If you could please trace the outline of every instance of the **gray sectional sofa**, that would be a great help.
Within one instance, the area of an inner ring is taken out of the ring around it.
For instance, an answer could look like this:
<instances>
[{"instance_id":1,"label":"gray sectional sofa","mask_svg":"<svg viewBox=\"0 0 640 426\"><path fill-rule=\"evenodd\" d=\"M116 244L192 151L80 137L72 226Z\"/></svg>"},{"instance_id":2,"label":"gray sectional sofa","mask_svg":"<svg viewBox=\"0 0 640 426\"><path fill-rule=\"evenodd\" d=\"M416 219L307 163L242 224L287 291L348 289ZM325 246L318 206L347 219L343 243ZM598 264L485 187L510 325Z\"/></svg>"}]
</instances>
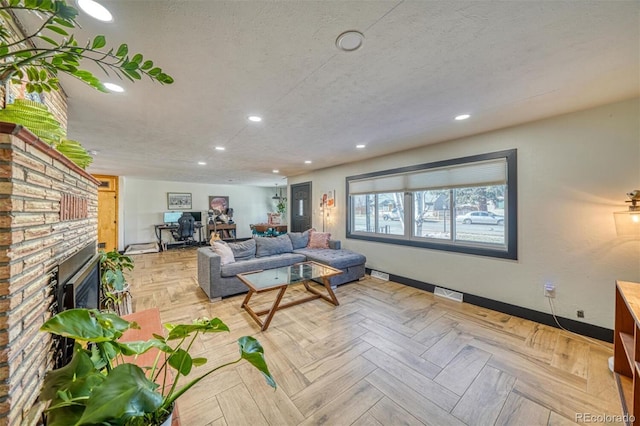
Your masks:
<instances>
[{"instance_id":1,"label":"gray sectional sofa","mask_svg":"<svg viewBox=\"0 0 640 426\"><path fill-rule=\"evenodd\" d=\"M276 237L257 237L238 243L227 243L234 255L234 261L223 265L220 256L210 247L199 248L197 253L198 275L198 283L211 301L219 300L224 297L246 292L249 288L235 276L241 273L287 266L306 261L314 261L343 270L342 274L329 278L332 287L361 278L365 275L365 267L366 257L360 254L340 247L340 241L329 241L329 248L308 248L309 230L302 233L290 233Z\"/></svg>"}]
</instances>

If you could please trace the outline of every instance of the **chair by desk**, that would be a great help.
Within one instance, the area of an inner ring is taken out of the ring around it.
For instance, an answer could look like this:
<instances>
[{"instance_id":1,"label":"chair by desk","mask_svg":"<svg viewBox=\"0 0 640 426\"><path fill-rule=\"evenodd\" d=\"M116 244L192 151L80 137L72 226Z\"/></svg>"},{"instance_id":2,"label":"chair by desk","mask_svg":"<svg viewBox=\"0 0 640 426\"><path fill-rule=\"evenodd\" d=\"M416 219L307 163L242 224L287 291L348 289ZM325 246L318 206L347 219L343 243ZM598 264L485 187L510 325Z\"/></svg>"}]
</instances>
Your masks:
<instances>
[{"instance_id":1,"label":"chair by desk","mask_svg":"<svg viewBox=\"0 0 640 426\"><path fill-rule=\"evenodd\" d=\"M172 243L167 240L163 240L162 231L169 231L170 233L178 229L178 224L167 224L163 223L154 225L155 233L159 245L162 251L166 251L168 246L169 245L180 244L184 244L181 242ZM203 243L202 232L203 225L199 222L195 222L194 229L198 231L199 236L198 243L201 244Z\"/></svg>"},{"instance_id":2,"label":"chair by desk","mask_svg":"<svg viewBox=\"0 0 640 426\"><path fill-rule=\"evenodd\" d=\"M171 231L173 237L176 241L180 241L189 244L196 242L193 237L195 224L195 218L191 214L187 213L183 213L183 215L179 218L178 223L178 228Z\"/></svg>"}]
</instances>

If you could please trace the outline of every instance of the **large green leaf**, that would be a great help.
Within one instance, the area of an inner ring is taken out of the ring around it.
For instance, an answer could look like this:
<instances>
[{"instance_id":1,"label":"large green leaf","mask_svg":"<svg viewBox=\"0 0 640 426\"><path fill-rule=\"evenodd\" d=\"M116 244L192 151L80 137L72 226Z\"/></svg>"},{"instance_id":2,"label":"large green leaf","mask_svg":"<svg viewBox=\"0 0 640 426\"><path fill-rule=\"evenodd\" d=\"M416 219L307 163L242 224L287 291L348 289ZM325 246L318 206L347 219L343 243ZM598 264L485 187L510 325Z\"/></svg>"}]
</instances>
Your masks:
<instances>
[{"instance_id":1,"label":"large green leaf","mask_svg":"<svg viewBox=\"0 0 640 426\"><path fill-rule=\"evenodd\" d=\"M148 379L141 368L132 364L122 364L111 370L102 384L95 388L86 405L86 409L79 423L88 424L98 424L114 420L122 422L128 418L140 416L155 411L162 405L163 396L154 390L159 386Z\"/></svg>"},{"instance_id":2,"label":"large green leaf","mask_svg":"<svg viewBox=\"0 0 640 426\"><path fill-rule=\"evenodd\" d=\"M121 44L118 49L115 56L119 57L121 58L126 56L128 52L128 45L126 44Z\"/></svg>"},{"instance_id":3,"label":"large green leaf","mask_svg":"<svg viewBox=\"0 0 640 426\"><path fill-rule=\"evenodd\" d=\"M132 63L136 63L138 65L142 62L143 58L143 55L139 54L135 54L131 60Z\"/></svg>"},{"instance_id":4,"label":"large green leaf","mask_svg":"<svg viewBox=\"0 0 640 426\"><path fill-rule=\"evenodd\" d=\"M92 44L92 49L99 49L105 46L106 44L106 39L104 35L99 35L95 37Z\"/></svg>"},{"instance_id":5,"label":"large green leaf","mask_svg":"<svg viewBox=\"0 0 640 426\"><path fill-rule=\"evenodd\" d=\"M75 382L83 379L95 372L94 366L89 356L81 346L76 343L74 347L73 357L70 363L61 368L47 372L44 379L41 394L41 398L46 399L54 399L58 390L66 390L73 386ZM81 387L76 389L77 394L87 396L89 391L85 392Z\"/></svg>"},{"instance_id":6,"label":"large green leaf","mask_svg":"<svg viewBox=\"0 0 640 426\"><path fill-rule=\"evenodd\" d=\"M57 26L53 25L47 25L46 28L54 32L64 36L68 36L69 35L68 32L61 28Z\"/></svg>"},{"instance_id":7,"label":"large green leaf","mask_svg":"<svg viewBox=\"0 0 640 426\"><path fill-rule=\"evenodd\" d=\"M275 389L277 385L269 370L264 357L264 351L261 345L255 338L248 336L244 336L237 340L240 348L241 358L246 360L260 371L265 377L267 384Z\"/></svg>"},{"instance_id":8,"label":"large green leaf","mask_svg":"<svg viewBox=\"0 0 640 426\"><path fill-rule=\"evenodd\" d=\"M65 426L76 425L84 413L85 407L82 405L78 405L74 406L64 406L51 409L46 413L47 426Z\"/></svg>"},{"instance_id":9,"label":"large green leaf","mask_svg":"<svg viewBox=\"0 0 640 426\"><path fill-rule=\"evenodd\" d=\"M183 349L179 349L170 356L168 361L171 366L180 374L184 376L188 375L191 371L193 365L193 361L191 355Z\"/></svg>"},{"instance_id":10,"label":"large green leaf","mask_svg":"<svg viewBox=\"0 0 640 426\"><path fill-rule=\"evenodd\" d=\"M135 355L142 354L153 348L159 349L160 351L168 353L173 352L173 349L167 345L163 339L154 338L146 341L122 342L117 343L120 349L120 352L124 355Z\"/></svg>"},{"instance_id":11,"label":"large green leaf","mask_svg":"<svg viewBox=\"0 0 640 426\"><path fill-rule=\"evenodd\" d=\"M76 309L71 309L59 313L50 319L41 326L40 330L67 337L79 340L93 342L107 342L115 340L121 336L123 332L130 328L137 328L137 324L128 322L116 315L107 313L102 313L96 310Z\"/></svg>"},{"instance_id":12,"label":"large green leaf","mask_svg":"<svg viewBox=\"0 0 640 426\"><path fill-rule=\"evenodd\" d=\"M218 318L215 318L211 320L205 319L196 320L193 324L185 324L175 325L168 323L164 325L169 331L167 340L181 339L190 335L191 333L196 332L208 333L229 331L228 326Z\"/></svg>"}]
</instances>

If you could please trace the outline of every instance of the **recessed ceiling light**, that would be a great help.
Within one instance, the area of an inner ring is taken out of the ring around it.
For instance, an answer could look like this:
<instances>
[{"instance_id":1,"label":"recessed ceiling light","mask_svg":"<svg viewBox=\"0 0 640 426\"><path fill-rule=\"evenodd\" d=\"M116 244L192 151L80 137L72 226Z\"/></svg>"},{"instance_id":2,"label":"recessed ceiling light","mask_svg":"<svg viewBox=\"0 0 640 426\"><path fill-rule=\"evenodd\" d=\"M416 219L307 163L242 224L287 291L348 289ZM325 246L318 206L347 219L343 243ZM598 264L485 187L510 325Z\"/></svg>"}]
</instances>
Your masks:
<instances>
[{"instance_id":1,"label":"recessed ceiling light","mask_svg":"<svg viewBox=\"0 0 640 426\"><path fill-rule=\"evenodd\" d=\"M273 173L279 173L279 170L277 169L272 170Z\"/></svg>"},{"instance_id":2,"label":"recessed ceiling light","mask_svg":"<svg viewBox=\"0 0 640 426\"><path fill-rule=\"evenodd\" d=\"M88 150L88 153L93 156L95 156L99 154L99 151L94 149L90 150Z\"/></svg>"},{"instance_id":3,"label":"recessed ceiling light","mask_svg":"<svg viewBox=\"0 0 640 426\"><path fill-rule=\"evenodd\" d=\"M102 84L105 85L103 86L112 92L115 92L120 93L124 92L124 88L116 84L107 82Z\"/></svg>"},{"instance_id":4,"label":"recessed ceiling light","mask_svg":"<svg viewBox=\"0 0 640 426\"><path fill-rule=\"evenodd\" d=\"M355 146L357 147L355 148L362 149L366 147L367 146L363 144L359 144Z\"/></svg>"},{"instance_id":5,"label":"recessed ceiling light","mask_svg":"<svg viewBox=\"0 0 640 426\"><path fill-rule=\"evenodd\" d=\"M249 117L248 115L248 120L254 122L260 122L262 121L262 117L255 115L250 115Z\"/></svg>"},{"instance_id":6,"label":"recessed ceiling light","mask_svg":"<svg viewBox=\"0 0 640 426\"><path fill-rule=\"evenodd\" d=\"M313 162L310 160L305 160L304 163L306 164L310 164Z\"/></svg>"},{"instance_id":7,"label":"recessed ceiling light","mask_svg":"<svg viewBox=\"0 0 640 426\"><path fill-rule=\"evenodd\" d=\"M85 12L92 17L98 20L105 22L111 22L113 19L112 14L103 6L95 1L91 0L77 0L78 6Z\"/></svg>"},{"instance_id":8,"label":"recessed ceiling light","mask_svg":"<svg viewBox=\"0 0 640 426\"><path fill-rule=\"evenodd\" d=\"M362 46L364 39L364 35L358 31L350 30L351 31L346 31L339 35L336 40L336 46L341 50L348 52L354 51L358 49Z\"/></svg>"},{"instance_id":9,"label":"recessed ceiling light","mask_svg":"<svg viewBox=\"0 0 640 426\"><path fill-rule=\"evenodd\" d=\"M462 114L457 116L456 115L455 120L461 121L459 120L465 120L471 117L470 116L469 114Z\"/></svg>"},{"instance_id":10,"label":"recessed ceiling light","mask_svg":"<svg viewBox=\"0 0 640 426\"><path fill-rule=\"evenodd\" d=\"M207 163L203 161L199 161L197 164L201 166L203 166L207 164Z\"/></svg>"},{"instance_id":11,"label":"recessed ceiling light","mask_svg":"<svg viewBox=\"0 0 640 426\"><path fill-rule=\"evenodd\" d=\"M225 147L220 146L216 146L215 149L215 150L220 151L225 151Z\"/></svg>"}]
</instances>

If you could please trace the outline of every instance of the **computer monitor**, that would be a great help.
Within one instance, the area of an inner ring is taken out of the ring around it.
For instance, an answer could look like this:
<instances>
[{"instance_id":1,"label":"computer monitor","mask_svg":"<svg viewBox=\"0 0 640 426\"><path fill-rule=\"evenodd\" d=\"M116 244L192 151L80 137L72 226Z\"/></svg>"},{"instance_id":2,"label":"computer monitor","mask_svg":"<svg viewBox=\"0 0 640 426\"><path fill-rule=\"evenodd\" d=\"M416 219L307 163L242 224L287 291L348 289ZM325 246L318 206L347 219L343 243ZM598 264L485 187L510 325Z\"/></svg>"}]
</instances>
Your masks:
<instances>
[{"instance_id":1,"label":"computer monitor","mask_svg":"<svg viewBox=\"0 0 640 426\"><path fill-rule=\"evenodd\" d=\"M180 217L182 216L182 212L164 212L164 218L163 220L165 224L177 223Z\"/></svg>"},{"instance_id":2,"label":"computer monitor","mask_svg":"<svg viewBox=\"0 0 640 426\"><path fill-rule=\"evenodd\" d=\"M202 212L200 211L191 211L189 212L184 212L191 214L194 218L195 222L201 222L202 220Z\"/></svg>"}]
</instances>

